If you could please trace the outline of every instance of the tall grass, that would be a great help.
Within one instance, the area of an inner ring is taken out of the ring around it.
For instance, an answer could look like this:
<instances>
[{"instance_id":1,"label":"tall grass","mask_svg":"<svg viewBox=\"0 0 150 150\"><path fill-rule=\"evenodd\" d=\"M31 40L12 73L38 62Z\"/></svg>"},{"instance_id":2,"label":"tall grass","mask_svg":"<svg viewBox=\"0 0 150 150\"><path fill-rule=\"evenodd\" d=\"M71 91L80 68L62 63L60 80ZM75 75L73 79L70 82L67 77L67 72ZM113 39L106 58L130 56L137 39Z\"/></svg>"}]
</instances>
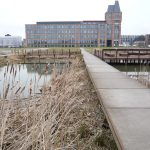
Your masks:
<instances>
[{"instance_id":1,"label":"tall grass","mask_svg":"<svg viewBox=\"0 0 150 150\"><path fill-rule=\"evenodd\" d=\"M73 62L72 67L61 74L58 74L56 69L54 69L53 74L53 80L51 81L51 85L46 86L43 90L41 95L28 98L27 100L15 99L17 100L12 100L0 99L0 149L6 150L63 150L104 149L112 149L112 144L114 147L113 139L110 130L103 129L102 126L105 117L104 116L97 98L97 96L85 69L82 59L80 59ZM107 140L103 139L104 136Z\"/></svg>"}]
</instances>

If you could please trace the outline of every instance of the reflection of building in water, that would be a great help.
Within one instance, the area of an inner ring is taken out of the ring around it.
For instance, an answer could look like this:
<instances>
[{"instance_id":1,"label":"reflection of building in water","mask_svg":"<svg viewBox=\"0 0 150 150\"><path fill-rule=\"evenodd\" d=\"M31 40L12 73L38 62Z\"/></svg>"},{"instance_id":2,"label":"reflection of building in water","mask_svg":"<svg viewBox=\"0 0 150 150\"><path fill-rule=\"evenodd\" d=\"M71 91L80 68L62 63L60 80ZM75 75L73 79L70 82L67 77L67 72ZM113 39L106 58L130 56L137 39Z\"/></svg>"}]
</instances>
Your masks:
<instances>
[{"instance_id":1,"label":"reflection of building in water","mask_svg":"<svg viewBox=\"0 0 150 150\"><path fill-rule=\"evenodd\" d=\"M69 47L74 47L78 46L82 47L87 46L91 47L92 46L117 46L120 44L121 40L121 29L122 13L120 9L119 2L116 0L114 5L109 5L106 13L105 14L105 20L101 21L70 21L42 22L38 22L35 24L27 24L26 27L26 38L27 46L36 47L48 47L52 46Z\"/></svg>"},{"instance_id":2,"label":"reflection of building in water","mask_svg":"<svg viewBox=\"0 0 150 150\"><path fill-rule=\"evenodd\" d=\"M26 68L27 68L27 72L30 73L38 73L40 75L49 74L53 73L52 72L53 65L51 64L25 64Z\"/></svg>"},{"instance_id":3,"label":"reflection of building in water","mask_svg":"<svg viewBox=\"0 0 150 150\"><path fill-rule=\"evenodd\" d=\"M39 75L43 75L52 74L54 68L56 69L57 73L60 73L71 65L70 64L69 62L65 63L57 63L51 64L53 63L45 64L25 64L26 68L27 68L27 72L30 73L38 73Z\"/></svg>"}]
</instances>

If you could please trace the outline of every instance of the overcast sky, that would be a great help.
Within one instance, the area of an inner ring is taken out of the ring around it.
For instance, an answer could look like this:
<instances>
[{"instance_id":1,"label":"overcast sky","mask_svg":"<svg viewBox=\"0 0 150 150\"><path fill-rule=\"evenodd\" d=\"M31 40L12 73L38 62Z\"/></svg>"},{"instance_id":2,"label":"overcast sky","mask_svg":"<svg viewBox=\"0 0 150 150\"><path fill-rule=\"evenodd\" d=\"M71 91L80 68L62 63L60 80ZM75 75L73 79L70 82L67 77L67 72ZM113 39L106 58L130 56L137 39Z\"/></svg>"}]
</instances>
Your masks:
<instances>
[{"instance_id":1,"label":"overcast sky","mask_svg":"<svg viewBox=\"0 0 150 150\"><path fill-rule=\"evenodd\" d=\"M108 5L114 4L115 0L0 0L0 37L8 33L12 35L17 35L25 37L25 24L33 24L39 21L71 21L94 20L104 20L104 15L107 9ZM122 27L122 34L133 34L137 35L142 34L146 34L150 33L150 0L119 0L121 10L123 14Z\"/></svg>"}]
</instances>

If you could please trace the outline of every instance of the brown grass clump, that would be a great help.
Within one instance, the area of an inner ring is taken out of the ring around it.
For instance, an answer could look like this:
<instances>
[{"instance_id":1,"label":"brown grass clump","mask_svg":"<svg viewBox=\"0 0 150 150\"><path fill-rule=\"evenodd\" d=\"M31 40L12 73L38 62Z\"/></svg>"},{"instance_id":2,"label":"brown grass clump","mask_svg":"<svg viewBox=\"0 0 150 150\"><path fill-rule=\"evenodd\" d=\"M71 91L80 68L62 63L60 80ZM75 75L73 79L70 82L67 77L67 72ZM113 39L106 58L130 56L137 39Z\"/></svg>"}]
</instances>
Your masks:
<instances>
[{"instance_id":1,"label":"brown grass clump","mask_svg":"<svg viewBox=\"0 0 150 150\"><path fill-rule=\"evenodd\" d=\"M7 63L6 59L4 57L0 57L0 66L2 66Z\"/></svg>"},{"instance_id":2,"label":"brown grass clump","mask_svg":"<svg viewBox=\"0 0 150 150\"><path fill-rule=\"evenodd\" d=\"M116 149L116 147L111 133L109 129L102 128L103 123L105 118L102 111L95 91L88 76L83 62L79 59L73 63L71 68L60 75L59 74L56 78L54 70L54 77L50 87L46 87L43 91L42 95L38 97L32 97L25 101L23 100L13 100L15 101L1 99L0 104L0 149L6 150L79 150Z\"/></svg>"},{"instance_id":3,"label":"brown grass clump","mask_svg":"<svg viewBox=\"0 0 150 150\"><path fill-rule=\"evenodd\" d=\"M9 64L14 63L18 63L22 61L15 56L7 56L5 57L0 57L0 67L1 67L8 64L9 62Z\"/></svg>"}]
</instances>

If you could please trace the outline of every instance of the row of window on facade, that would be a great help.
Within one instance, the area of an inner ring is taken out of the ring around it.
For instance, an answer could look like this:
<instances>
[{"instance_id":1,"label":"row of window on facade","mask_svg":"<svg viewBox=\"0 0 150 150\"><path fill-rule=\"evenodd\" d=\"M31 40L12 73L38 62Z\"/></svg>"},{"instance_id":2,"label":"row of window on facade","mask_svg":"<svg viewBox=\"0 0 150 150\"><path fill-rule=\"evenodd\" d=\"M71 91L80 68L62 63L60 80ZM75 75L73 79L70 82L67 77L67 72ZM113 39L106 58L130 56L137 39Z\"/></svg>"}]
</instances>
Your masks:
<instances>
[{"instance_id":1,"label":"row of window on facade","mask_svg":"<svg viewBox=\"0 0 150 150\"><path fill-rule=\"evenodd\" d=\"M91 33L91 34L99 32L96 30L91 30L89 29L77 31L75 30L66 30L68 29L64 30L29 30L29 28L26 32L28 33L26 34L43 34L43 33L47 34L47 33L51 34L55 34L64 33L64 34L71 33L75 34L76 32L76 34L85 33Z\"/></svg>"},{"instance_id":2,"label":"row of window on facade","mask_svg":"<svg viewBox=\"0 0 150 150\"><path fill-rule=\"evenodd\" d=\"M99 46L104 47L106 46L106 44L102 44L92 43L80 43L82 44L78 43L57 43L55 44L28 44L29 47L95 47Z\"/></svg>"},{"instance_id":3,"label":"row of window on facade","mask_svg":"<svg viewBox=\"0 0 150 150\"><path fill-rule=\"evenodd\" d=\"M58 44L61 43L59 44L63 43L61 44L66 43L77 43L81 44L86 43L98 43L105 44L105 40L100 40L98 41L97 39L93 40L79 40L81 41L77 40L73 40L69 39L71 40L40 40L42 41L34 40L28 40L28 43L31 44L44 44L42 43L47 44L55 43Z\"/></svg>"},{"instance_id":4,"label":"row of window on facade","mask_svg":"<svg viewBox=\"0 0 150 150\"><path fill-rule=\"evenodd\" d=\"M101 24L93 25L89 24L91 25L79 25L81 24L73 25L48 25L42 24L44 25L36 25L38 26L31 25L27 25L26 28L31 30L36 29L36 30L40 29L38 30L49 29L81 29L79 28L84 29L95 29L99 27L99 28L104 29L106 26L106 24Z\"/></svg>"},{"instance_id":5,"label":"row of window on facade","mask_svg":"<svg viewBox=\"0 0 150 150\"><path fill-rule=\"evenodd\" d=\"M54 26L44 26L46 25L40 26L35 26L30 25L26 26L26 31L28 32L33 31L31 32L36 31L43 32L58 31L62 31L69 30L71 32L75 32L76 31L77 33L77 30L84 30L82 31L87 30L91 30L91 31L95 29L96 32L98 29L101 30L105 30L106 28L106 25L98 26L95 27L91 26L87 26L89 27L85 26L85 27L81 26L74 28L67 28L69 27L63 28L57 28L57 25L56 27ZM110 28L109 26L111 25L109 25L107 28Z\"/></svg>"},{"instance_id":6,"label":"row of window on facade","mask_svg":"<svg viewBox=\"0 0 150 150\"><path fill-rule=\"evenodd\" d=\"M68 34L66 33L72 34L70 33L75 34L75 33L78 34L89 33L93 34L94 33L98 33L98 30L96 29L91 30L93 29L86 29L78 31L74 30L67 30L69 29L61 30L35 30L37 29L30 30L28 29L26 30L27 34L44 34L42 33L47 34L47 33L52 34L60 34L58 33ZM119 32L119 26L115 26L114 28L114 32L120 33ZM112 27L110 26L108 26L107 31L107 32L111 32L112 31ZM106 30L99 30L99 32L103 32Z\"/></svg>"},{"instance_id":7,"label":"row of window on facade","mask_svg":"<svg viewBox=\"0 0 150 150\"><path fill-rule=\"evenodd\" d=\"M34 34L29 36L31 37L29 38L36 39L47 39L62 38L96 38L100 37L101 38L105 38L105 35L104 34L100 34L100 36L97 35L99 34L83 34L79 35L69 34L60 34L56 35L56 34L42 35L38 35Z\"/></svg>"},{"instance_id":8,"label":"row of window on facade","mask_svg":"<svg viewBox=\"0 0 150 150\"><path fill-rule=\"evenodd\" d=\"M106 36L104 33L99 35L97 34L82 34L78 35L72 34L57 34L59 35L55 34L41 35L33 35L35 34L30 35L30 37L28 38L33 39L45 39L49 40L50 38L50 40L55 39L68 39L72 38L71 39L75 38L86 39L84 40L89 39L96 39L94 38L98 39L96 38L104 39L106 38L111 39L112 37L112 32L108 32ZM119 33L117 32L114 33L114 38L117 39L119 38Z\"/></svg>"}]
</instances>

